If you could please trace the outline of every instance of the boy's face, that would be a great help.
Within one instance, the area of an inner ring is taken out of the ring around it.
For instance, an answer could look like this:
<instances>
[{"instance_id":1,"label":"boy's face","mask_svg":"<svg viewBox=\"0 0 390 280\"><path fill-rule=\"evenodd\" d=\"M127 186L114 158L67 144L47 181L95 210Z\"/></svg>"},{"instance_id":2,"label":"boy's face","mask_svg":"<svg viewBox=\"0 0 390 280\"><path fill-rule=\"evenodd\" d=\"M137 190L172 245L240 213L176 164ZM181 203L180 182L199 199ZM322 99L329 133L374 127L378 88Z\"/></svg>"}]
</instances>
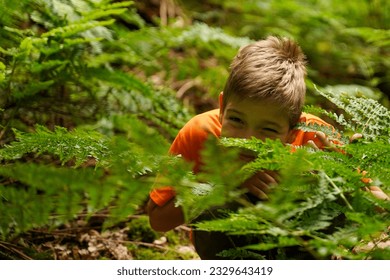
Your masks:
<instances>
[{"instance_id":1,"label":"boy's face","mask_svg":"<svg viewBox=\"0 0 390 280\"><path fill-rule=\"evenodd\" d=\"M287 112L274 103L267 101L256 101L248 99L242 100L237 100L235 97L227 104L220 116L222 124L221 135L223 137L245 138L247 139L254 137L264 141L266 138L275 139L280 139L283 144L289 142L290 132L289 120Z\"/></svg>"}]
</instances>

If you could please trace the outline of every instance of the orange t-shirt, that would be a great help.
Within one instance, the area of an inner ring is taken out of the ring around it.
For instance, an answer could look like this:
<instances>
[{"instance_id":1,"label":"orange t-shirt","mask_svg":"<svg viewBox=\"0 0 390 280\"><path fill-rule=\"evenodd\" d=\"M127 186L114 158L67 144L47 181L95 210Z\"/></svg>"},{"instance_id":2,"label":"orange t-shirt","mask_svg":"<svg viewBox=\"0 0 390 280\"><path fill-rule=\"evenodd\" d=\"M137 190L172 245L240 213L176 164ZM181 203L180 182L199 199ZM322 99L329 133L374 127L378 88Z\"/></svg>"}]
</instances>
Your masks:
<instances>
[{"instance_id":1,"label":"orange t-shirt","mask_svg":"<svg viewBox=\"0 0 390 280\"><path fill-rule=\"evenodd\" d=\"M201 158L201 151L205 142L210 135L213 135L218 138L220 137L222 124L220 123L219 116L219 109L216 109L197 115L190 120L179 132L170 148L169 153L173 155L181 155L186 160L194 163L193 172L198 173L202 165ZM153 190L150 194L150 198L159 206L163 206L167 202L175 196L175 190L171 187L162 187ZM311 139L320 148L322 148L322 143L315 136L315 132L306 132L300 129L293 131L294 139L290 144L293 146L303 146ZM312 124L327 126L333 129L332 126L321 119L313 115L305 113L302 113L299 122L307 124L307 125Z\"/></svg>"}]
</instances>

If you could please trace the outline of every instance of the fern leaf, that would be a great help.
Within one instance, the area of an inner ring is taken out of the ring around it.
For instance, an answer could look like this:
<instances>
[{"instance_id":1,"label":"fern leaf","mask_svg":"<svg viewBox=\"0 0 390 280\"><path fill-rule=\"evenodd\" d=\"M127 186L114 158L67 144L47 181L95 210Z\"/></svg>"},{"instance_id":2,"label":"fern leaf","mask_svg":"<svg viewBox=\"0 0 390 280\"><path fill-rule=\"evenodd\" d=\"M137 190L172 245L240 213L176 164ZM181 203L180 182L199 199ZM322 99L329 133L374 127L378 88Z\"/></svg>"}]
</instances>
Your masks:
<instances>
[{"instance_id":1,"label":"fern leaf","mask_svg":"<svg viewBox=\"0 0 390 280\"><path fill-rule=\"evenodd\" d=\"M55 37L59 37L63 38L70 37L72 36L99 26L105 26L113 24L116 21L113 19L109 20L102 21L96 22L77 23L62 27L55 28L49 31L42 34L43 39L44 38Z\"/></svg>"},{"instance_id":2,"label":"fern leaf","mask_svg":"<svg viewBox=\"0 0 390 280\"><path fill-rule=\"evenodd\" d=\"M53 79L48 81L30 83L28 87L24 87L21 91L15 90L12 95L12 96L15 100L19 100L23 99L27 97L33 96L47 89L53 85L54 83Z\"/></svg>"},{"instance_id":3,"label":"fern leaf","mask_svg":"<svg viewBox=\"0 0 390 280\"><path fill-rule=\"evenodd\" d=\"M10 178L21 183L28 187L22 188L15 186L0 186L1 193L4 198L0 202L0 208L9 207L13 211L7 211L7 215L1 223L2 231L7 232L7 223L11 224L16 227L16 231L25 231L34 227L49 224L51 215L60 215L55 218L60 221L67 221L74 218L76 214L82 210L83 192L85 191L85 186L97 187L101 174L97 173L91 169L86 169L80 170L65 168L58 168L41 165L31 164L19 164L7 165L0 167L0 175Z\"/></svg>"},{"instance_id":4,"label":"fern leaf","mask_svg":"<svg viewBox=\"0 0 390 280\"><path fill-rule=\"evenodd\" d=\"M356 97L350 96L340 93L329 92L325 93L317 89L317 92L328 99L347 113L350 118L347 120L342 119L343 124L355 129L356 131L362 133L365 138L372 140L380 136L390 136L390 112L385 107L375 100L362 97Z\"/></svg>"},{"instance_id":5,"label":"fern leaf","mask_svg":"<svg viewBox=\"0 0 390 280\"><path fill-rule=\"evenodd\" d=\"M25 154L34 152L38 154L47 153L58 156L63 164L70 160L75 159L75 165L76 167L82 164L87 158L92 157L97 160L102 159L107 156L108 152L106 140L96 133L77 130L70 133L64 128L57 127L53 132L42 126L38 125L37 124L35 133L25 133L15 130L17 141L0 150L0 158L4 160L16 159L20 158Z\"/></svg>"}]
</instances>

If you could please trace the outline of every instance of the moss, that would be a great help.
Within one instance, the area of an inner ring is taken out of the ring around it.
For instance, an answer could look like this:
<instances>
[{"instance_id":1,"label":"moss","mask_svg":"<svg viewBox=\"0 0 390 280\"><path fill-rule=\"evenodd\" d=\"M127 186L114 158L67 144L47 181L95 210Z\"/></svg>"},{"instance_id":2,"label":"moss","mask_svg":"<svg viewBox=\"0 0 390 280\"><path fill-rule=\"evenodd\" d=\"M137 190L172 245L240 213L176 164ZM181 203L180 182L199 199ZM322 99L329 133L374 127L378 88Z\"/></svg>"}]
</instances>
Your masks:
<instances>
[{"instance_id":1,"label":"moss","mask_svg":"<svg viewBox=\"0 0 390 280\"><path fill-rule=\"evenodd\" d=\"M159 234L154 231L153 230L150 226L149 224L148 217L146 216L141 216L138 218L133 219L129 222L128 226L129 230L128 231L128 237L130 240L150 243L159 238Z\"/></svg>"}]
</instances>

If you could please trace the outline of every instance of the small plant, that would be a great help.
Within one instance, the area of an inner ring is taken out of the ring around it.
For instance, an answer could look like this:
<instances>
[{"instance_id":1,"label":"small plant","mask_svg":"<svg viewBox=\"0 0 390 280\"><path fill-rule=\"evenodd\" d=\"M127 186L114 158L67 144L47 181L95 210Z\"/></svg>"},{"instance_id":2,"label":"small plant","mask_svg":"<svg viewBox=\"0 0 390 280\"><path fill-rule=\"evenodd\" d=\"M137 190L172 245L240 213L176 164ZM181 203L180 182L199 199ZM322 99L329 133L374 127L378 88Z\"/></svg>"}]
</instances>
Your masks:
<instances>
[{"instance_id":1,"label":"small plant","mask_svg":"<svg viewBox=\"0 0 390 280\"><path fill-rule=\"evenodd\" d=\"M136 219L132 219L127 225L129 229L127 233L128 233L130 240L146 242L151 243L158 238L158 234L154 231L153 231L149 225L147 216L143 216L141 217Z\"/></svg>"},{"instance_id":2,"label":"small plant","mask_svg":"<svg viewBox=\"0 0 390 280\"><path fill-rule=\"evenodd\" d=\"M0 254L0 258L14 258L15 242L26 244L23 240L39 228L57 235L56 229L63 228L80 220L84 223L102 211L106 212L101 231L76 244L80 250L73 258L92 257L81 254L81 245L95 247L105 240L104 232L128 221L133 214L140 212L159 173L162 183L178 187L177 192L188 222L211 207L237 202L242 207L237 211L225 212L227 218L195 224L200 229L243 235L261 234L262 241L249 247L222 253L235 258L263 257L262 252L276 249L278 258L289 258L288 248L301 247L310 257L319 259L338 256L348 259L389 258L388 250L379 250L379 242L388 236L389 205L363 191L369 178L385 191L389 192L389 111L375 100L358 96L352 97L322 89L317 91L345 112L339 115L314 106L305 107L307 111L328 116L343 128L332 135L347 143L351 133L360 132L364 137L355 143L342 146L343 153L316 151L302 147L295 152L278 142L235 139L210 140L204 155L208 163L204 173L194 176L190 165L179 158L167 156L169 144L191 115L191 109L185 107L177 97L185 100L193 86L199 90L195 97L208 98L217 96L224 84L229 62L239 47L252 39L229 35L220 28L214 28L202 23L182 27L168 26L164 27L150 26L138 14L132 1L47 0L23 1L2 0L0 19L0 246L14 249ZM270 202L253 204L243 200L237 186L246 176L260 169L279 170L282 183L274 189ZM166 233L168 245L155 251L152 246L145 251L133 242L129 247L135 259L169 259L194 258L193 252L181 254L175 251L188 235L181 232ZM131 221L129 234L135 239L151 242L156 236L150 231L145 218ZM236 148L252 149L258 156L255 162L242 166L236 161ZM381 53L384 32L378 32L371 38L366 30L348 30L356 35L361 35L379 48L375 52ZM70 243L57 248L64 258L69 258ZM27 254L36 258L46 258L52 252L45 251ZM315 130L323 128L300 125L300 129ZM370 244L370 250L359 250L362 244ZM116 244L119 251L128 243ZM297 5L290 1L288 11ZM113 254L101 255L96 257L110 258ZM269 0L276 7L286 6ZM230 0L225 5L238 6ZM108 235L116 236L111 230Z\"/></svg>"}]
</instances>

